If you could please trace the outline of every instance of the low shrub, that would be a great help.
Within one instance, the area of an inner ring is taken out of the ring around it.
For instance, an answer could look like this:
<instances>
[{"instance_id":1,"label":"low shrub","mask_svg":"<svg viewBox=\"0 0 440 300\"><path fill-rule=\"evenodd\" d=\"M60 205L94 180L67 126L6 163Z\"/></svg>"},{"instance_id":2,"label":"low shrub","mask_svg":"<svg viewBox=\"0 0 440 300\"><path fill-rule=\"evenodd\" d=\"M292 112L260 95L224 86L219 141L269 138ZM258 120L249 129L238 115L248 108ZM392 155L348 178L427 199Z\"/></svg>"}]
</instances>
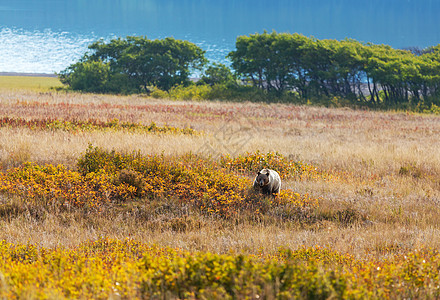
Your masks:
<instances>
[{"instance_id":1,"label":"low shrub","mask_svg":"<svg viewBox=\"0 0 440 300\"><path fill-rule=\"evenodd\" d=\"M70 206L99 208L108 203L126 202L135 198L144 198L147 202L156 199L173 199L179 203L190 206L204 214L226 218L236 217L242 212L246 211L255 214L262 214L279 207L309 209L318 206L318 200L306 195L301 195L285 189L277 197L265 197L254 192L252 188L252 181L246 176L237 175L224 168L218 163L193 155L187 155L179 157L167 157L163 155L142 155L138 153L131 153L125 154L114 151L108 151L90 145L86 152L78 161L78 171L68 170L63 165L57 166L48 165L42 166L31 163L27 163L20 167L11 169L4 173L0 173L0 192L24 197L29 201L40 203L51 203Z\"/></svg>"},{"instance_id":2,"label":"low shrub","mask_svg":"<svg viewBox=\"0 0 440 300\"><path fill-rule=\"evenodd\" d=\"M207 253L191 253L175 249L155 247L129 240L121 241L104 239L84 243L72 250L60 248L54 249L39 249L33 245L15 245L0 241L0 259L6 263L0 265L1 283L8 287L0 289L1 298L91 298L96 299L117 297L128 298L170 298L189 299L212 298L240 299L245 298L317 298L342 297L347 291L347 278L337 270L325 269L318 263L296 258L291 254L287 261L278 260L260 260L252 256L240 255L223 255Z\"/></svg>"},{"instance_id":3,"label":"low shrub","mask_svg":"<svg viewBox=\"0 0 440 300\"><path fill-rule=\"evenodd\" d=\"M106 172L89 173L84 176L61 165L56 166L50 165L39 166L33 163L25 163L23 166L11 169L4 173L0 173L0 193L19 196L25 199L27 203L63 207L85 207L93 209L98 209L105 204L123 199L128 200L133 199L136 193L136 188L128 184L112 185L113 177Z\"/></svg>"},{"instance_id":4,"label":"low shrub","mask_svg":"<svg viewBox=\"0 0 440 300\"><path fill-rule=\"evenodd\" d=\"M243 101L260 102L269 102L302 103L297 94L293 92L286 92L282 94L270 93L267 92L254 86L240 85L234 82L208 84L201 82L196 84L192 84L187 86L179 85L175 86L167 92L160 90L156 88L151 91L150 95L154 98L159 98L181 100L216 100L235 101L239 102Z\"/></svg>"},{"instance_id":5,"label":"low shrub","mask_svg":"<svg viewBox=\"0 0 440 300\"><path fill-rule=\"evenodd\" d=\"M167 97L172 99L185 100L206 100L211 99L211 96L210 96L212 89L209 85L196 85L192 84L194 85L184 86L176 86L170 89L168 94Z\"/></svg>"},{"instance_id":6,"label":"low shrub","mask_svg":"<svg viewBox=\"0 0 440 300\"><path fill-rule=\"evenodd\" d=\"M263 168L269 168L278 172L282 179L286 179L305 180L316 179L333 180L338 178L338 174L323 171L312 165L304 163L300 161L292 161L281 154L277 152L262 153L259 151L252 153L247 153L233 158L227 155L220 158L220 164L224 167L232 171L244 172L248 172L255 174Z\"/></svg>"},{"instance_id":7,"label":"low shrub","mask_svg":"<svg viewBox=\"0 0 440 300\"><path fill-rule=\"evenodd\" d=\"M0 240L0 285L0 297L7 299L20 298L77 298L100 299L117 297L126 298L227 299L326 299L330 298L345 299L401 299L438 298L440 294L438 286L440 262L440 254L437 250L424 249L400 255L392 255L386 260L367 259L359 260L350 255L319 247L301 248L295 250L283 249L270 255L258 254L218 254L184 251L179 249L163 248L127 239L121 241L103 238L93 241L84 242L72 249L59 247L52 249L43 248L30 244L12 244Z\"/></svg>"}]
</instances>

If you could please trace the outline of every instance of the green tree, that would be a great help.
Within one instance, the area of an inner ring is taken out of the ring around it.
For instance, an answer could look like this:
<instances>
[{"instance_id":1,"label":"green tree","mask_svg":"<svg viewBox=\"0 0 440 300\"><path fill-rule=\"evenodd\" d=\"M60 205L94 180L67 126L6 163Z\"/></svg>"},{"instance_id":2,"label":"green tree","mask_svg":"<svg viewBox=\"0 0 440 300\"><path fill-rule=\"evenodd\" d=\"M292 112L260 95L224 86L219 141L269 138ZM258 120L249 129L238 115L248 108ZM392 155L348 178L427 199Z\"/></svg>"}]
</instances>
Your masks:
<instances>
[{"instance_id":1,"label":"green tree","mask_svg":"<svg viewBox=\"0 0 440 300\"><path fill-rule=\"evenodd\" d=\"M236 83L236 79L234 75L229 67L223 64L217 63L213 63L212 65L208 66L201 78L201 80L197 83L203 84L207 84L212 86L218 84L234 84Z\"/></svg>"},{"instance_id":2,"label":"green tree","mask_svg":"<svg viewBox=\"0 0 440 300\"><path fill-rule=\"evenodd\" d=\"M268 33L264 33L263 35L257 34L249 36L241 36L237 38L236 45L236 50L229 53L228 57L231 59L233 68L239 76L243 76L247 79L250 79L254 86L264 89L264 82L266 82L265 71L265 60L269 59L270 52L269 52L267 43L265 44L264 40Z\"/></svg>"},{"instance_id":3,"label":"green tree","mask_svg":"<svg viewBox=\"0 0 440 300\"><path fill-rule=\"evenodd\" d=\"M248 36L241 36L237 38L235 51L230 52L228 56L232 62L232 66L237 75L249 80L255 86L269 92L274 91L280 93L298 86L301 93L305 92L305 86L308 79L302 68L302 61L304 50L303 46L310 40L302 35L296 34L293 35L285 33L279 34L275 32L269 33L265 32L262 34L255 34Z\"/></svg>"},{"instance_id":4,"label":"green tree","mask_svg":"<svg viewBox=\"0 0 440 300\"><path fill-rule=\"evenodd\" d=\"M187 41L183 41L172 38L166 38L162 40L150 40L145 37L129 37L122 39L123 38L114 39L109 42L101 40L94 43L89 46L89 53L86 54L79 63L69 67L61 73L64 78L75 77L74 73L83 69L79 65L99 62L109 68L107 81L112 84L108 85L104 82L101 82L100 86L105 87L112 88L114 92L134 89L138 91L144 91L149 92L149 87L155 86L163 90L168 90L177 85L188 85L190 82L189 77L192 71L197 70L201 70L206 62L204 55L204 51L194 44ZM83 85L71 86L74 89L80 89ZM64 81L69 84L69 80Z\"/></svg>"},{"instance_id":5,"label":"green tree","mask_svg":"<svg viewBox=\"0 0 440 300\"><path fill-rule=\"evenodd\" d=\"M64 84L68 85L74 90L79 90L87 92L91 92L100 93L107 92L107 85L109 81L110 73L110 67L108 63L105 63L99 60L95 61L90 61L86 60L81 62L76 63L70 66L59 74L60 81Z\"/></svg>"},{"instance_id":6,"label":"green tree","mask_svg":"<svg viewBox=\"0 0 440 300\"><path fill-rule=\"evenodd\" d=\"M420 88L423 99L427 99L436 100L439 105L440 89L440 43L439 45L426 49L424 54L420 57L419 66L422 79L421 80L421 86Z\"/></svg>"}]
</instances>

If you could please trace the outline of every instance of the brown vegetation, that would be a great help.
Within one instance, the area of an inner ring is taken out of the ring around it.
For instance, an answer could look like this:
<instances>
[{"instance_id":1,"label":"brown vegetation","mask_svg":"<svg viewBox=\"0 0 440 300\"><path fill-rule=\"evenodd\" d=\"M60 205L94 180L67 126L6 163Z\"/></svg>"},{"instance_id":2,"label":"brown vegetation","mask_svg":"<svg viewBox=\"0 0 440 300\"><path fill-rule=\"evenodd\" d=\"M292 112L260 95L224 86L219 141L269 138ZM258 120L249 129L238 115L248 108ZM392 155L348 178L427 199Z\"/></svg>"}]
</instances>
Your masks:
<instances>
[{"instance_id":1,"label":"brown vegetation","mask_svg":"<svg viewBox=\"0 0 440 300\"><path fill-rule=\"evenodd\" d=\"M139 151L143 154L179 155L191 152L206 156L237 155L258 150L262 152L276 151L293 160L309 163L329 172L344 174L337 180L312 179L308 180L286 179L282 186L303 194L308 193L323 200L312 218L305 222L233 222L195 215L187 216L184 211L171 205L158 204L156 209L163 212L152 215L153 203L147 207L135 202L123 208L110 209L100 214L90 214L79 211L61 211L25 206L5 196L0 197L0 239L15 243L33 243L48 247L59 245L70 246L102 236L119 239L129 236L139 241L191 250L207 250L220 253L231 251L253 253L274 253L280 246L295 249L301 246L324 246L338 251L351 253L360 258L372 255L382 258L390 253L401 253L422 247L439 247L440 156L438 150L439 117L395 112L379 112L273 104L166 101L136 96L109 96L68 93L39 93L27 91L0 91L0 117L31 119L91 120L107 121L116 120L147 125L154 121L158 126L190 127L205 134L195 136L156 134L120 131L37 131L24 128L0 127L0 166L5 170L28 161L40 163L63 164L74 169L77 160L86 150L89 144L110 150L125 151Z\"/></svg>"}]
</instances>

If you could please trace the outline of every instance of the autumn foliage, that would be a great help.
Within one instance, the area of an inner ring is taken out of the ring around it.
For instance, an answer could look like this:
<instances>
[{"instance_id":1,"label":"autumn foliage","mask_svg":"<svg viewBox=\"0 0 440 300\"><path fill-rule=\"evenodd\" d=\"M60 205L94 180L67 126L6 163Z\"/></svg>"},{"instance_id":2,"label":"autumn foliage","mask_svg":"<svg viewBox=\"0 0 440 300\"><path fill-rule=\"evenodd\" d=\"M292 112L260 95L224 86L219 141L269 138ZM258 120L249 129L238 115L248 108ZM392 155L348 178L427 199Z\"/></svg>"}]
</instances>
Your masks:
<instances>
[{"instance_id":1,"label":"autumn foliage","mask_svg":"<svg viewBox=\"0 0 440 300\"><path fill-rule=\"evenodd\" d=\"M438 283L439 278L440 256L438 251L428 249L418 250L402 255L394 255L386 260L359 260L350 255L319 247L301 248L294 251L282 249L272 255L215 254L154 246L129 239L119 241L105 238L94 241L85 242L72 249L59 248L53 249L41 248L31 244L11 244L4 241L0 242L1 297L10 299L33 298L72 298L105 299L116 297L150 299L160 298L169 299L324 299L332 298L351 299L439 298L440 294Z\"/></svg>"},{"instance_id":2,"label":"autumn foliage","mask_svg":"<svg viewBox=\"0 0 440 300\"><path fill-rule=\"evenodd\" d=\"M275 152L262 153L259 151L252 153L247 153L233 158L227 155L222 157L220 161L221 165L231 170L242 172L252 172L253 174L264 168L270 168L278 171L282 179L311 180L315 179L334 180L338 178L340 174L332 173L321 170L315 166L299 161L291 160L279 153Z\"/></svg>"},{"instance_id":3,"label":"autumn foliage","mask_svg":"<svg viewBox=\"0 0 440 300\"><path fill-rule=\"evenodd\" d=\"M78 161L77 170L70 170L63 166L43 165L28 163L0 174L0 192L25 198L30 202L73 207L84 207L98 210L107 204L125 202L138 198L148 201L155 199L166 199L189 205L204 214L227 218L235 217L245 211L258 214L262 214L275 207L282 207L290 210L301 209L309 209L318 205L318 200L307 194L303 195L290 190L284 190L276 197L264 197L251 190L252 182L250 178L232 173L217 162L208 160L194 155L187 155L180 157L167 157L163 155L142 155L138 153L122 153L115 151L109 151L90 146L86 152Z\"/></svg>"}]
</instances>

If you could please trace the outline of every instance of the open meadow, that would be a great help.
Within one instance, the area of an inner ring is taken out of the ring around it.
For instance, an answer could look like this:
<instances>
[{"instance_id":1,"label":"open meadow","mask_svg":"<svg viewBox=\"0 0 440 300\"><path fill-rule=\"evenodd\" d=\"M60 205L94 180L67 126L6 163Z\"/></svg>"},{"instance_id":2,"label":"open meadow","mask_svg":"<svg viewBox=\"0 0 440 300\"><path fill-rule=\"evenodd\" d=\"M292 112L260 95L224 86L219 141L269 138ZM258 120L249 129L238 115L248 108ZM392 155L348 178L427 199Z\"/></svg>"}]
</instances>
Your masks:
<instances>
[{"instance_id":1,"label":"open meadow","mask_svg":"<svg viewBox=\"0 0 440 300\"><path fill-rule=\"evenodd\" d=\"M142 95L120 96L57 92L50 89L9 88L2 82L0 89L0 291L1 297L30 298L262 298L434 298L439 297L440 239L440 157L439 146L440 118L434 115L260 103L196 102L152 99ZM265 166L277 170L282 178L282 193L275 198L256 195L251 191L252 181L257 171Z\"/></svg>"}]
</instances>

